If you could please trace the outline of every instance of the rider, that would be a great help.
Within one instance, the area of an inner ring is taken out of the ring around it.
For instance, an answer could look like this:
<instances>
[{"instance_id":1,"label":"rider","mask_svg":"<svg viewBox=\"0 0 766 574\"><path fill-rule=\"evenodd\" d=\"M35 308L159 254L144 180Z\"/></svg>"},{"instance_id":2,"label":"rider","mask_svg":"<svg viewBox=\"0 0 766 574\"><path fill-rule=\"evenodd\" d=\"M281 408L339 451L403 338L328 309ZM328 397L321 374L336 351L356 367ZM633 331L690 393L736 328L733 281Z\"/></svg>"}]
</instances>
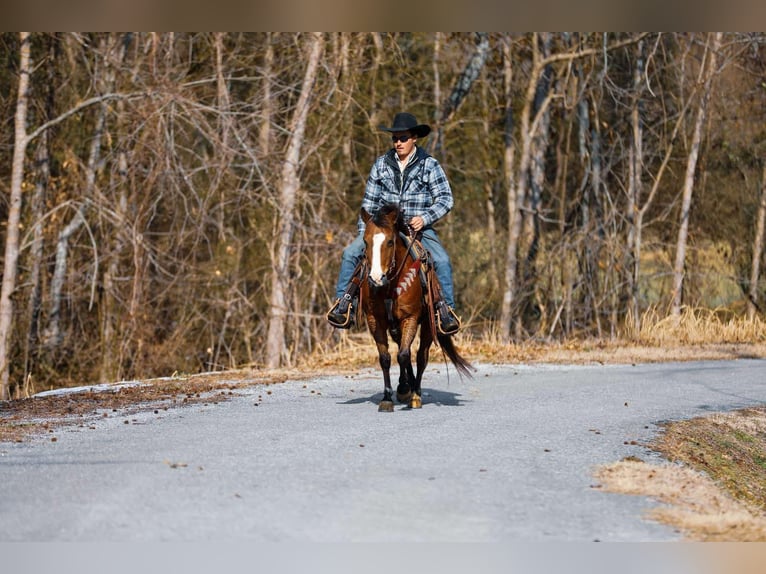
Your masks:
<instances>
[{"instance_id":1,"label":"rider","mask_svg":"<svg viewBox=\"0 0 766 574\"><path fill-rule=\"evenodd\" d=\"M381 130L392 133L393 148L374 162L367 180L365 192L361 207L369 213L374 214L385 204L393 203L398 204L406 222L414 232L422 232L421 242L430 254L435 272L441 286L443 298L436 302L439 328L446 334L454 334L460 327L460 322L454 311L454 296L451 261L433 228L434 224L445 216L453 206L452 191L446 176L438 161L416 145L417 139L428 135L431 130L430 126L418 123L414 115L407 113L397 113L394 118L392 127L378 126ZM348 328L352 325L353 309L358 291L358 280L353 282L355 270L364 253L364 222L358 217L358 234L354 241L344 249L336 289L336 299L327 315L328 321L336 328Z\"/></svg>"}]
</instances>

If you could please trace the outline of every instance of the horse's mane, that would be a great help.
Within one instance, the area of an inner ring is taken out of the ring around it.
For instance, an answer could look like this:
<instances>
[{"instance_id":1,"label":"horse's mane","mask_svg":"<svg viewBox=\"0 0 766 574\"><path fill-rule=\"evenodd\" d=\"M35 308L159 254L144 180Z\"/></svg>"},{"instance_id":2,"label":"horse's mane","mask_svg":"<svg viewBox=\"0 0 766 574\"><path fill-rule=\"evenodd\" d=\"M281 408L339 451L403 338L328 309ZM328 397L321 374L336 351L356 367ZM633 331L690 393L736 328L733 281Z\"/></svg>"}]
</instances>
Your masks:
<instances>
[{"instance_id":1,"label":"horse's mane","mask_svg":"<svg viewBox=\"0 0 766 574\"><path fill-rule=\"evenodd\" d=\"M373 217L372 220L375 225L382 228L391 228L389 217L392 213L396 213L396 217L393 221L395 222L393 227L395 229L401 226L401 215L397 204L387 203L382 206Z\"/></svg>"}]
</instances>

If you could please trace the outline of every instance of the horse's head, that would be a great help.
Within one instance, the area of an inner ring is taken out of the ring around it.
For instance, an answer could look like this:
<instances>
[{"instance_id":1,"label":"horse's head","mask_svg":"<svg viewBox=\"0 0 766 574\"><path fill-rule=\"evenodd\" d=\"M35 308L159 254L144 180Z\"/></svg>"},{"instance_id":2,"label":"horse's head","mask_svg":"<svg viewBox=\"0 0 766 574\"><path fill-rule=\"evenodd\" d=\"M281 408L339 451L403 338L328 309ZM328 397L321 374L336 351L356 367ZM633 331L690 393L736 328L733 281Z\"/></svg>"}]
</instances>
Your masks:
<instances>
[{"instance_id":1,"label":"horse's head","mask_svg":"<svg viewBox=\"0 0 766 574\"><path fill-rule=\"evenodd\" d=\"M369 266L368 280L372 288L380 289L388 286L396 269L396 245L398 237L399 213L397 205L384 205L374 216L362 210L361 215L366 227L364 235L365 253Z\"/></svg>"}]
</instances>

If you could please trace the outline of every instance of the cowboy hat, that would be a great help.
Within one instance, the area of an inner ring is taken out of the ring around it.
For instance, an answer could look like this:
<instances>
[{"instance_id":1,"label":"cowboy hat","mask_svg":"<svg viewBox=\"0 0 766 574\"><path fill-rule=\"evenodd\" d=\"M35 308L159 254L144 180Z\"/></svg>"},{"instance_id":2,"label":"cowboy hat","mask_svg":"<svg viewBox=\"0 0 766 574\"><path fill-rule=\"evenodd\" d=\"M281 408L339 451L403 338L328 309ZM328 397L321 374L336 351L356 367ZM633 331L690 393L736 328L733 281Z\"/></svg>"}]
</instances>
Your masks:
<instances>
[{"instance_id":1,"label":"cowboy hat","mask_svg":"<svg viewBox=\"0 0 766 574\"><path fill-rule=\"evenodd\" d=\"M392 127L379 126L379 129L388 132L401 132L408 131L417 137L425 137L430 133L431 129L429 125L425 124L418 124L418 123L414 115L402 112L403 113L397 113L394 119Z\"/></svg>"}]
</instances>

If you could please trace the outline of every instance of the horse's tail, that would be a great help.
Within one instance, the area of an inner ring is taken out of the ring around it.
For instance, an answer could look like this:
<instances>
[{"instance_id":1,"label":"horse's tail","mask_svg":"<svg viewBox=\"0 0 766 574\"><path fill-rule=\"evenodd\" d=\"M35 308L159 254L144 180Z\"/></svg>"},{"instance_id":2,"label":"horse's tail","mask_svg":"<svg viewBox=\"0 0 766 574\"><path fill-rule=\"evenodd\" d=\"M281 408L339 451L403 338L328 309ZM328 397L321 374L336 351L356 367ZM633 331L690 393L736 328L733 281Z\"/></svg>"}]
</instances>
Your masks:
<instances>
[{"instance_id":1,"label":"horse's tail","mask_svg":"<svg viewBox=\"0 0 766 574\"><path fill-rule=\"evenodd\" d=\"M446 355L456 368L461 377L464 375L472 379L473 377L471 370L476 370L471 363L461 356L453 342L451 336L443 334L437 331L437 338L439 345L444 353Z\"/></svg>"}]
</instances>

